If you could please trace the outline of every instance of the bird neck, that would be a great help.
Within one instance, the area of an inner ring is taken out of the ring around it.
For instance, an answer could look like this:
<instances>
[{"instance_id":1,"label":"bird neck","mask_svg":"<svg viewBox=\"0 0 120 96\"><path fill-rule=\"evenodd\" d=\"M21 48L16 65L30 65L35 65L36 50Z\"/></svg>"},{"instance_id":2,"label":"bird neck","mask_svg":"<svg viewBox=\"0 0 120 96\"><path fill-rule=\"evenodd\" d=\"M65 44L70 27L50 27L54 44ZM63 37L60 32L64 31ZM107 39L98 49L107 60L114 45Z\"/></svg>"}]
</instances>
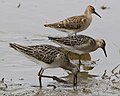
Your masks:
<instances>
[{"instance_id":1,"label":"bird neck","mask_svg":"<svg viewBox=\"0 0 120 96\"><path fill-rule=\"evenodd\" d=\"M84 15L88 18L92 18L91 13L87 8L84 13Z\"/></svg>"},{"instance_id":2,"label":"bird neck","mask_svg":"<svg viewBox=\"0 0 120 96\"><path fill-rule=\"evenodd\" d=\"M100 39L96 39L95 42L96 40L96 47L100 48L101 46Z\"/></svg>"},{"instance_id":3,"label":"bird neck","mask_svg":"<svg viewBox=\"0 0 120 96\"><path fill-rule=\"evenodd\" d=\"M97 50L99 48L99 44L96 40L96 43L93 49L93 51Z\"/></svg>"},{"instance_id":4,"label":"bird neck","mask_svg":"<svg viewBox=\"0 0 120 96\"><path fill-rule=\"evenodd\" d=\"M96 44L93 50L94 51L98 49L100 47Z\"/></svg>"}]
</instances>

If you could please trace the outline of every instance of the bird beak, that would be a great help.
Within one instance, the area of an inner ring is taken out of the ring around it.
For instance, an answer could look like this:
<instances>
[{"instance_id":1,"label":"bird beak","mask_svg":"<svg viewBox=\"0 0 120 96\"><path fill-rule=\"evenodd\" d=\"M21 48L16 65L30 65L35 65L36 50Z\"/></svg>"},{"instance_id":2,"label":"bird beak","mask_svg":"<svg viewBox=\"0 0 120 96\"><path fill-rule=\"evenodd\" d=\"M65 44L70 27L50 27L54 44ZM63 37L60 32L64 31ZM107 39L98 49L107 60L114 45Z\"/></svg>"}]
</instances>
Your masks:
<instances>
[{"instance_id":1,"label":"bird beak","mask_svg":"<svg viewBox=\"0 0 120 96\"><path fill-rule=\"evenodd\" d=\"M101 17L98 13L94 11L94 15L95 14L101 18Z\"/></svg>"},{"instance_id":2,"label":"bird beak","mask_svg":"<svg viewBox=\"0 0 120 96\"><path fill-rule=\"evenodd\" d=\"M105 47L102 48L106 57L107 57L107 53L106 52Z\"/></svg>"},{"instance_id":3,"label":"bird beak","mask_svg":"<svg viewBox=\"0 0 120 96\"><path fill-rule=\"evenodd\" d=\"M77 86L77 74L74 74L74 76L73 87L73 89L75 85L76 87L77 88L76 84Z\"/></svg>"}]
</instances>

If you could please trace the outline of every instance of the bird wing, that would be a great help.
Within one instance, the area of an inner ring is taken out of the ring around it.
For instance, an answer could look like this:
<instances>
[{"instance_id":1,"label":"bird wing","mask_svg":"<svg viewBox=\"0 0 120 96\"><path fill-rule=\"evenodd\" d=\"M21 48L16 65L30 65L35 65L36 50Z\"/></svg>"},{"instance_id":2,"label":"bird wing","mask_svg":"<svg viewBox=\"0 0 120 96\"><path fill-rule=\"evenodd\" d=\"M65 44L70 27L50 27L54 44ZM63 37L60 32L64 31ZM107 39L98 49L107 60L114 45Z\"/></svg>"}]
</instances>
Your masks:
<instances>
[{"instance_id":1,"label":"bird wing","mask_svg":"<svg viewBox=\"0 0 120 96\"><path fill-rule=\"evenodd\" d=\"M74 45L73 47L78 50L82 51L86 51L87 52L88 51L89 53L89 50L94 50L92 49L93 47L91 46L94 46L96 42L95 41L94 39L89 39L87 40L82 42L78 45Z\"/></svg>"},{"instance_id":2,"label":"bird wing","mask_svg":"<svg viewBox=\"0 0 120 96\"><path fill-rule=\"evenodd\" d=\"M83 15L79 16L76 16L70 17L64 20L57 23L56 23L45 25L46 27L50 27L53 28L51 27L62 29L69 29L67 30L76 29L82 28L81 27L86 20L85 16Z\"/></svg>"},{"instance_id":3,"label":"bird wing","mask_svg":"<svg viewBox=\"0 0 120 96\"><path fill-rule=\"evenodd\" d=\"M91 49L91 45L95 44L95 40L92 38L88 36L82 35L77 35L75 36L71 36L58 38L54 37L49 37L49 39L56 43L60 45L62 44L63 45L71 46L73 48L83 50L88 49L89 46Z\"/></svg>"},{"instance_id":4,"label":"bird wing","mask_svg":"<svg viewBox=\"0 0 120 96\"><path fill-rule=\"evenodd\" d=\"M50 63L54 62L55 58L59 55L57 54L61 54L59 50L58 50L52 46L47 46L49 45L45 46L47 45L39 45L35 46L28 46L28 47L33 49L32 57L36 58L36 59L48 64L52 64Z\"/></svg>"},{"instance_id":5,"label":"bird wing","mask_svg":"<svg viewBox=\"0 0 120 96\"><path fill-rule=\"evenodd\" d=\"M62 52L57 49L58 48L51 45L42 45L28 46L23 46L18 44L12 43L8 44L10 45L10 47L14 48L16 50L21 53L23 53L28 56L35 58L38 60L48 64L51 64L59 54L64 54Z\"/></svg>"}]
</instances>

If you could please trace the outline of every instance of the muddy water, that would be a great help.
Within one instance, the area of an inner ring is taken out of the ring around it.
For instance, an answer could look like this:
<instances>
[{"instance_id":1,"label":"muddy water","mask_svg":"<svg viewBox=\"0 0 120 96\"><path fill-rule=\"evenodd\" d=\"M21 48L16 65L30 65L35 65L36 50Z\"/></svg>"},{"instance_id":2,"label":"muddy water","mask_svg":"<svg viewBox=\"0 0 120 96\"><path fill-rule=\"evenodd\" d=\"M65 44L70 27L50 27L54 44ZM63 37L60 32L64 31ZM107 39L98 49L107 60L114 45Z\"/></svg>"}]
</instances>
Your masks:
<instances>
[{"instance_id":1,"label":"muddy water","mask_svg":"<svg viewBox=\"0 0 120 96\"><path fill-rule=\"evenodd\" d=\"M95 38L103 38L105 39L107 44L106 48L108 56L107 59L104 55L101 49L100 49L95 52L91 53L92 59L93 60L100 59L100 60L97 64L93 70L89 71L90 74L95 74L101 76L106 68L108 74L111 74L111 70L120 63L120 56L119 52L120 46L120 41L119 37L120 35L119 31L120 29L119 27L120 15L119 11L120 7L119 5L120 1L118 0L105 0L90 0L92 1L86 0L74 0L76 1L70 0L51 0L53 1L47 0L41 0L43 1L35 0L36 1L28 0L14 0L10 1L6 0L1 0L0 3L0 40L0 75L1 79L3 76L7 80L14 79L12 80L16 83L26 83L34 85L38 85L37 74L40 68L40 66L30 61L26 58L8 46L9 42L13 42L25 45L46 44L51 44L55 45L55 44L49 41L48 42L47 36L67 36L67 34L53 29L45 28L43 25L46 23L52 23L57 21L62 20L68 17L81 14L83 13L87 5L91 4L91 5L95 6L96 10L102 17L102 18L96 17L98 16L93 15L93 19L92 23L88 29L81 33L79 34L83 34L88 35ZM67 74L61 69L48 69L50 70L46 70L45 74L51 75L64 76ZM48 79L43 79L44 87L50 82L52 82L52 80ZM101 9L101 6L105 6L110 7L104 10ZM24 80L20 81L19 78L24 78ZM20 6L19 8L17 7L20 2Z\"/></svg>"}]
</instances>

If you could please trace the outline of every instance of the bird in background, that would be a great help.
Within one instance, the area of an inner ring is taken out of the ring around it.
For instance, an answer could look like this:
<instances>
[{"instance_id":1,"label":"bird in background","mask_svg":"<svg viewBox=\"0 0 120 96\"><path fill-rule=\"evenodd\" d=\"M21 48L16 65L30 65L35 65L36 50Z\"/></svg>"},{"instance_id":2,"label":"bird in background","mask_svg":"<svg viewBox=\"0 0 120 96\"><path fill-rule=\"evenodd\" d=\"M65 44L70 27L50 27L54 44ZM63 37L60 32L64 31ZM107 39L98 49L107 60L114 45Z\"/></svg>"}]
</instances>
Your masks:
<instances>
[{"instance_id":1,"label":"bird in background","mask_svg":"<svg viewBox=\"0 0 120 96\"><path fill-rule=\"evenodd\" d=\"M88 6L87 7L83 15L70 17L64 20L60 21L56 23L50 24L45 24L44 26L46 27L53 28L60 31L68 33L69 37L70 36L73 34L75 34L76 36L77 33L82 31L88 28L88 27L91 23L92 19L92 14L91 16L92 13L95 14L101 18L101 16L96 12L94 7L90 5Z\"/></svg>"}]
</instances>

